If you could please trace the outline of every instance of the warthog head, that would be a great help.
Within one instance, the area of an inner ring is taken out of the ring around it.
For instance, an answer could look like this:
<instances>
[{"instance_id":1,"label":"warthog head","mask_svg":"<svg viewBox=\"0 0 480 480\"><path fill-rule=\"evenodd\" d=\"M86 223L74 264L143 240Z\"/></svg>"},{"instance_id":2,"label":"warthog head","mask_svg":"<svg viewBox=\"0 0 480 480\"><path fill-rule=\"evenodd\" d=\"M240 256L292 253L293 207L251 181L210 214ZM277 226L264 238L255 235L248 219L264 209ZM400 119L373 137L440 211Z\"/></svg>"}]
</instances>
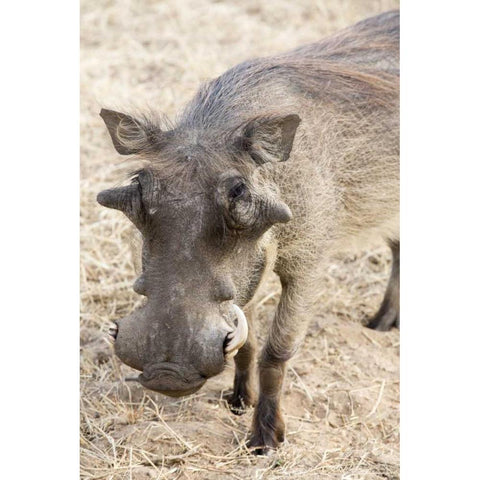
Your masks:
<instances>
[{"instance_id":1,"label":"warthog head","mask_svg":"<svg viewBox=\"0 0 480 480\"><path fill-rule=\"evenodd\" d=\"M172 396L181 396L196 392L211 377L221 372L228 357L233 356L246 341L248 330L247 322L241 308L253 295L265 267L265 245L268 231L274 224L288 222L291 218L290 208L280 200L280 193L274 182L259 174L258 165L286 160L289 156L296 129L300 120L297 115L258 117L231 128L202 130L186 127L163 131L150 121L103 109L100 114L105 122L117 152L123 155L135 154L145 161L145 166L134 174L129 185L102 191L97 199L101 205L123 211L143 236L142 273L134 285L134 291L147 297L145 305L117 322L110 332L113 337L116 355L126 364L142 372L137 379L145 387Z\"/></svg>"}]
</instances>

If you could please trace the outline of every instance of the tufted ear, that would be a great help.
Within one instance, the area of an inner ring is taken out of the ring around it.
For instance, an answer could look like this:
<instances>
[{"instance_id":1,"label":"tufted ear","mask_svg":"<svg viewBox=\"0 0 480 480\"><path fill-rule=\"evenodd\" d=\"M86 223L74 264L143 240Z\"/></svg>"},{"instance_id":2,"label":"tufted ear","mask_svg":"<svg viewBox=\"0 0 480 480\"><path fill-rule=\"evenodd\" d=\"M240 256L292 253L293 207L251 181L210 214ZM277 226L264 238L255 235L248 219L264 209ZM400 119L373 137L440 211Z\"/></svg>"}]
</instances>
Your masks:
<instances>
[{"instance_id":1,"label":"tufted ear","mask_svg":"<svg viewBox=\"0 0 480 480\"><path fill-rule=\"evenodd\" d=\"M106 109L102 109L100 115L104 121L116 150L120 155L129 155L153 149L159 143L164 134L160 129L144 123L126 114Z\"/></svg>"},{"instance_id":2,"label":"tufted ear","mask_svg":"<svg viewBox=\"0 0 480 480\"><path fill-rule=\"evenodd\" d=\"M251 120L243 127L242 133L236 142L237 148L248 153L257 164L263 164L269 162L276 162L285 161L289 158L297 128L301 120L299 116L295 114L290 114L285 116L270 116L258 117Z\"/></svg>"}]
</instances>

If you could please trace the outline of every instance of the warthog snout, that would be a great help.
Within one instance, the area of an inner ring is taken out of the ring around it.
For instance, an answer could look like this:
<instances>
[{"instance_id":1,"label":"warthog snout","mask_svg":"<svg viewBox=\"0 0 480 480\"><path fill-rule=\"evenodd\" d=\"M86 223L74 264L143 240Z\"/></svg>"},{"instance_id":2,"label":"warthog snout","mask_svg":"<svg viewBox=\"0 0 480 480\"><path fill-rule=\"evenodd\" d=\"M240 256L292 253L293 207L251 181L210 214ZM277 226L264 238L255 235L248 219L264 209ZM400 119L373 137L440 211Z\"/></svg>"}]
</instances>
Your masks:
<instances>
[{"instance_id":1,"label":"warthog snout","mask_svg":"<svg viewBox=\"0 0 480 480\"><path fill-rule=\"evenodd\" d=\"M147 388L175 397L191 394L200 389L207 379L223 371L226 359L233 357L246 341L248 333L248 325L243 311L237 305L231 305L226 315L185 315L161 320L153 313L159 309L148 304L129 315L113 323L108 332L114 343L115 352L121 361L133 368L142 372L138 377L127 379L137 381Z\"/></svg>"}]
</instances>

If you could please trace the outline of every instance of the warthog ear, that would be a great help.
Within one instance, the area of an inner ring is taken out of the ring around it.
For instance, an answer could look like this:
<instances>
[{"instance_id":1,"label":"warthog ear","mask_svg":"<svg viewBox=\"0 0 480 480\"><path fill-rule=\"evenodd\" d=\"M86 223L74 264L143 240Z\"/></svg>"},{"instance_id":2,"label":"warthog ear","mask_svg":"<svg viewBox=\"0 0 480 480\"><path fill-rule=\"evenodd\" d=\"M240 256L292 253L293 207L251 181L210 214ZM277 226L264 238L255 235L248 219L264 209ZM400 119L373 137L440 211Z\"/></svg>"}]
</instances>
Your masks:
<instances>
[{"instance_id":1,"label":"warthog ear","mask_svg":"<svg viewBox=\"0 0 480 480\"><path fill-rule=\"evenodd\" d=\"M153 131L151 126L144 125L138 120L126 114L106 109L102 109L100 114L106 125L114 146L118 153L122 155L129 155L150 149L155 143L155 138L161 134L161 130Z\"/></svg>"},{"instance_id":2,"label":"warthog ear","mask_svg":"<svg viewBox=\"0 0 480 480\"><path fill-rule=\"evenodd\" d=\"M244 126L242 134L235 145L242 150L248 152L255 162L260 165L269 162L274 162L285 161L289 158L297 128L301 120L299 116L295 114L283 116L274 116L258 117L250 121Z\"/></svg>"}]
</instances>

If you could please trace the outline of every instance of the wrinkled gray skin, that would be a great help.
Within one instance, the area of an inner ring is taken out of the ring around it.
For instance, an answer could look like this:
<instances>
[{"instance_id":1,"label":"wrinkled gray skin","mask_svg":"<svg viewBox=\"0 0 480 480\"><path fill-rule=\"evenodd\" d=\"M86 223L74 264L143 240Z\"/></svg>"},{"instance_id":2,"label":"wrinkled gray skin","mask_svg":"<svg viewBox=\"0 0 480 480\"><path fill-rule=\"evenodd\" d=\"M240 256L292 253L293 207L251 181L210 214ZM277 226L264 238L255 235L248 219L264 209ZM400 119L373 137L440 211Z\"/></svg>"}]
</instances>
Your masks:
<instances>
[{"instance_id":1,"label":"wrinkled gray skin","mask_svg":"<svg viewBox=\"0 0 480 480\"><path fill-rule=\"evenodd\" d=\"M398 66L399 12L391 12L366 20L327 39L276 57L246 61L201 88L174 126L166 130L154 118L131 116L105 109L101 112L117 152L123 155L136 154L145 164L133 177L130 185L101 192L98 197L99 204L124 211L143 236L143 271L133 288L148 299L143 307L117 322L115 352L123 362L142 372L138 380L146 387L175 397L197 391L207 379L223 371L228 334L238 327L237 304L248 314L249 336L235 358L236 370L231 406L239 414L245 406L256 403L250 445L259 454L277 446L284 439L284 425L279 406L286 363L301 343L309 321L317 290L316 285L331 257L355 241L383 238L393 247L394 267L385 298L370 326L384 330L399 322L398 131ZM274 270L282 282L282 294L259 364L259 395L256 401L253 371L257 348L253 331L255 293L267 272Z\"/></svg>"}]
</instances>

